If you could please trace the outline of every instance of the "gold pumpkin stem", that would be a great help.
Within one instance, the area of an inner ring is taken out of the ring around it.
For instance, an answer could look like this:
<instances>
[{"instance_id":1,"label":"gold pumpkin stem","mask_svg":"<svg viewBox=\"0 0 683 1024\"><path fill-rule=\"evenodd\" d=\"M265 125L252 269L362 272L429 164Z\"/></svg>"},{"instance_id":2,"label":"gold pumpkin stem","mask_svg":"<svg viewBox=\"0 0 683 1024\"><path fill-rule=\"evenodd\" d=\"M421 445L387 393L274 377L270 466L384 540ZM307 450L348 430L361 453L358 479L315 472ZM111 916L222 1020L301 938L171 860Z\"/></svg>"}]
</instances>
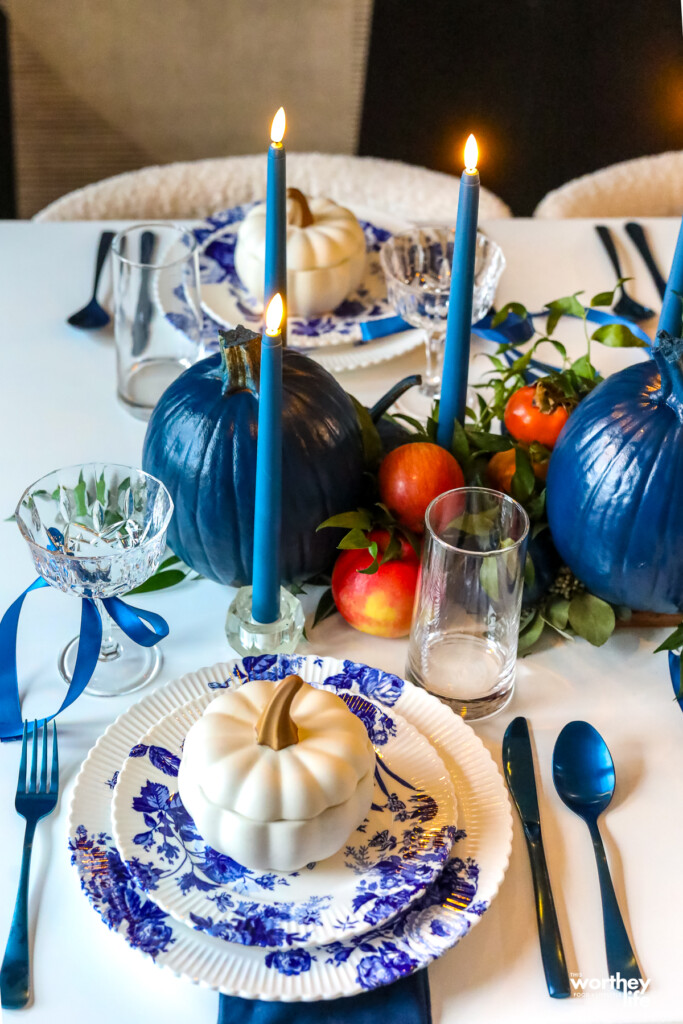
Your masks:
<instances>
[{"instance_id":1,"label":"gold pumpkin stem","mask_svg":"<svg viewBox=\"0 0 683 1024\"><path fill-rule=\"evenodd\" d=\"M260 745L266 745L275 750L280 750L298 742L298 729L290 714L291 705L294 698L304 684L304 680L299 675L289 675L278 684L269 702L264 709L256 725L257 740Z\"/></svg>"},{"instance_id":2,"label":"gold pumpkin stem","mask_svg":"<svg viewBox=\"0 0 683 1024\"><path fill-rule=\"evenodd\" d=\"M314 223L314 218L306 198L300 190L291 187L286 189L286 195L288 199L293 199L298 206L298 210L295 213L295 218L294 222L298 227L306 228Z\"/></svg>"}]
</instances>

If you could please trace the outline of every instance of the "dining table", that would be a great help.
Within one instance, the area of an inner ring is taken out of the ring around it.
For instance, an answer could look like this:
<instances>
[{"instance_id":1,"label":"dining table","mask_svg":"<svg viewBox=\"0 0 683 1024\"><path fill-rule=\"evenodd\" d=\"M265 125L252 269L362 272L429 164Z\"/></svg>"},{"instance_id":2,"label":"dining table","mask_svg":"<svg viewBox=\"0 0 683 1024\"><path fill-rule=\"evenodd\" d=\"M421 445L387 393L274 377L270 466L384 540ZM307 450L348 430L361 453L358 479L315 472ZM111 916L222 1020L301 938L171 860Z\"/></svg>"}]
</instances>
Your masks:
<instances>
[{"instance_id":1,"label":"dining table","mask_svg":"<svg viewBox=\"0 0 683 1024\"><path fill-rule=\"evenodd\" d=\"M498 894L475 928L429 969L434 1024L521 1024L683 1021L680 968L683 945L683 890L678 871L683 843L683 715L674 698L666 654L654 654L667 629L625 627L598 648L581 639L547 638L518 662L514 699L499 715L472 726L500 769L502 735L513 717L524 715L530 723L547 860L574 994L561 1002L548 997L540 954L531 873L521 825L515 812L510 862ZM56 467L91 461L140 465L145 426L117 401L113 326L91 333L69 326L66 318L87 300L100 231L120 223L5 221L0 227L0 605L3 611L35 577L27 547L12 519L16 503L26 485ZM3 1021L26 1019L30 1024L215 1021L218 994L176 977L130 947L100 922L82 891L67 848L67 818L75 777L90 748L111 722L150 690L186 673L234 657L225 637L225 618L234 591L202 578L144 596L144 606L163 615L170 625L160 675L144 691L114 698L81 697L58 718L61 771L59 808L39 825L35 839L29 907L35 997L25 1011L3 1011ZM552 748L564 724L576 719L590 722L604 736L614 759L617 791L601 825L617 895L648 988L642 995L625 997L609 989L598 878L591 841L584 823L561 802L552 782ZM496 297L497 307L516 299L535 312L554 299L582 291L584 299L614 286L614 275L590 220L555 221L513 218L487 221L480 227L501 245L507 263ZM79 603L50 587L25 607L18 632L18 663L25 718L40 717L56 709L65 695L56 660L61 647L78 631ZM311 627L317 591L303 597L309 626L301 651L364 662L402 676L408 639L381 639L354 630L337 614ZM7 939L19 874L24 823L13 810L20 746L10 742L0 745L0 944ZM337 375L344 388L368 405L398 379L421 370L425 353L419 347L400 357ZM613 229L633 296L658 311L659 295L618 219L605 221ZM661 269L669 268L679 226L677 218L641 220ZM647 354L640 349L609 349L593 343L594 361L601 372L610 373ZM581 323L564 320L556 332L571 353L582 354L586 344ZM487 343L472 339L472 380L485 373ZM108 278L100 296L111 308ZM656 319L643 327L654 335Z\"/></svg>"}]
</instances>

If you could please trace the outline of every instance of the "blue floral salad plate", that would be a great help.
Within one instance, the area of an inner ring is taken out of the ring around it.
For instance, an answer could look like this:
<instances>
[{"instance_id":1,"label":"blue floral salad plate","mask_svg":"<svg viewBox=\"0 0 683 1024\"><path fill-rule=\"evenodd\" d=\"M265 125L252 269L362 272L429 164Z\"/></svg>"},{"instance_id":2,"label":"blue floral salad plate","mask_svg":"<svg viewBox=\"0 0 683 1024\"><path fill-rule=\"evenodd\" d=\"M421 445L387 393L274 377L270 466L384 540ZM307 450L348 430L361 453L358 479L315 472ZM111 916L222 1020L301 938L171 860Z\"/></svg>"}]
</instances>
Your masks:
<instances>
[{"instance_id":1,"label":"blue floral salad plate","mask_svg":"<svg viewBox=\"0 0 683 1024\"><path fill-rule=\"evenodd\" d=\"M160 687L121 715L92 748L76 780L69 816L69 853L84 892L103 921L129 945L174 974L222 992L252 999L291 1001L313 1001L351 995L387 984L424 967L456 945L478 922L499 889L508 863L512 836L512 818L506 790L496 765L475 732L438 700L395 675L360 664L309 655L250 658L214 665ZM282 945L276 948L232 942L180 922L143 892L113 839L112 806L114 791L130 752L167 716L219 689L238 686L250 678L281 678L293 672L372 703L395 722L399 715L429 740L451 776L458 801L457 833L447 862L422 895L387 922L362 933L318 945Z\"/></svg>"},{"instance_id":2,"label":"blue floral salad plate","mask_svg":"<svg viewBox=\"0 0 683 1024\"><path fill-rule=\"evenodd\" d=\"M288 347L308 352L330 372L338 372L394 358L424 343L423 331L413 329L368 342L361 337L362 322L380 320L395 314L387 299L386 286L378 255L382 242L392 234L410 225L381 213L358 207L354 208L365 234L367 251L366 271L359 289L331 313L309 319L288 317ZM235 269L234 256L239 227L254 203L249 203L218 212L192 230L199 244L199 271L202 311L202 350L198 357L218 348L218 329L230 329L241 323L258 332L262 326L262 308L243 286ZM176 273L155 277L156 299L170 323L180 331L185 330L191 304L179 267Z\"/></svg>"},{"instance_id":3,"label":"blue floral salad plate","mask_svg":"<svg viewBox=\"0 0 683 1024\"><path fill-rule=\"evenodd\" d=\"M456 802L451 777L432 745L401 716L387 713L367 699L340 689L339 694L366 726L376 750L375 789L370 814L336 855L292 873L254 872L207 846L179 798L176 780L186 734L216 695L210 692L167 716L134 747L118 778L112 805L112 830L117 849L138 884L153 902L185 924L229 942L275 949L323 944L349 938L383 925L414 902L438 876L448 858L456 836ZM335 683L309 673L309 682L335 690L347 683L343 675Z\"/></svg>"}]
</instances>

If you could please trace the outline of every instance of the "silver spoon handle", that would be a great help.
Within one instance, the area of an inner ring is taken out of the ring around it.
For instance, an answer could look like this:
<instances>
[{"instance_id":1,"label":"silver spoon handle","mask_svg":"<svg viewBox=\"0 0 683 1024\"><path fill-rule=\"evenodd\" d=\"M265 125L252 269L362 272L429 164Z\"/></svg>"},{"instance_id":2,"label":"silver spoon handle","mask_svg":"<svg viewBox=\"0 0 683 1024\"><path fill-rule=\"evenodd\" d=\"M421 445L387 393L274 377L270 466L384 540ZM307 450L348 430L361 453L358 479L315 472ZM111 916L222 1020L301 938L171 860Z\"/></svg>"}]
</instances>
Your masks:
<instances>
[{"instance_id":1,"label":"silver spoon handle","mask_svg":"<svg viewBox=\"0 0 683 1024\"><path fill-rule=\"evenodd\" d=\"M588 825L593 843L597 866L601 891L608 970L612 978L619 974L622 979L633 979L642 980L640 970L626 931L609 870L605 850L596 821L589 821Z\"/></svg>"}]
</instances>

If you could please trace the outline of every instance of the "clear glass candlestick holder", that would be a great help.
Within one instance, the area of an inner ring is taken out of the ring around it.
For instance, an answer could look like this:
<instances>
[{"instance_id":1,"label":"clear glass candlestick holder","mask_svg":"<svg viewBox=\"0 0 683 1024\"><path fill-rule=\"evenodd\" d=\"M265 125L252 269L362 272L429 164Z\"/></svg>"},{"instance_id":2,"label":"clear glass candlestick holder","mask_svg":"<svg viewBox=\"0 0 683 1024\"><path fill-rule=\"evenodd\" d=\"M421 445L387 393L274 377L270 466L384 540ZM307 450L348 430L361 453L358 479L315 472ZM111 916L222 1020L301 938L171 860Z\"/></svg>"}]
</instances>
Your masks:
<instances>
[{"instance_id":1,"label":"clear glass candlestick holder","mask_svg":"<svg viewBox=\"0 0 683 1024\"><path fill-rule=\"evenodd\" d=\"M441 699L459 715L469 720L487 718L503 709L513 696L526 548L529 522L525 509L509 496L486 488L468 487L448 491L432 501L426 512L426 532L419 583L416 595L406 670L406 677Z\"/></svg>"},{"instance_id":2,"label":"clear glass candlestick holder","mask_svg":"<svg viewBox=\"0 0 683 1024\"><path fill-rule=\"evenodd\" d=\"M166 532L174 506L167 490L160 481L141 470L123 465L91 463L54 470L27 488L15 509L15 518L30 551L37 572L51 587L96 602L102 621L102 638L97 667L84 692L98 696L112 696L134 691L149 682L159 670L161 655L156 647L141 647L129 639L112 619L102 603L104 599L123 596L149 578L157 569L165 548ZM59 656L59 670L66 681L70 683L77 657L79 640L76 636Z\"/></svg>"},{"instance_id":3,"label":"clear glass candlestick holder","mask_svg":"<svg viewBox=\"0 0 683 1024\"><path fill-rule=\"evenodd\" d=\"M280 614L278 619L271 623L261 623L254 619L252 613L252 586L246 586L238 590L229 608L226 623L226 636L232 648L244 657L262 654L290 654L294 652L303 635L305 620L303 608L299 599L284 588L280 588Z\"/></svg>"},{"instance_id":4,"label":"clear glass candlestick holder","mask_svg":"<svg viewBox=\"0 0 683 1024\"><path fill-rule=\"evenodd\" d=\"M448 312L455 229L442 226L419 226L394 235L381 246L380 259L386 282L388 299L396 313L414 327L422 328L425 333L426 363L421 387L405 394L398 403L403 411L424 417L430 413L432 403L440 394L444 347ZM479 231L476 243L472 323L476 323L487 313L494 299L496 288L505 266L505 261L501 248Z\"/></svg>"}]
</instances>

